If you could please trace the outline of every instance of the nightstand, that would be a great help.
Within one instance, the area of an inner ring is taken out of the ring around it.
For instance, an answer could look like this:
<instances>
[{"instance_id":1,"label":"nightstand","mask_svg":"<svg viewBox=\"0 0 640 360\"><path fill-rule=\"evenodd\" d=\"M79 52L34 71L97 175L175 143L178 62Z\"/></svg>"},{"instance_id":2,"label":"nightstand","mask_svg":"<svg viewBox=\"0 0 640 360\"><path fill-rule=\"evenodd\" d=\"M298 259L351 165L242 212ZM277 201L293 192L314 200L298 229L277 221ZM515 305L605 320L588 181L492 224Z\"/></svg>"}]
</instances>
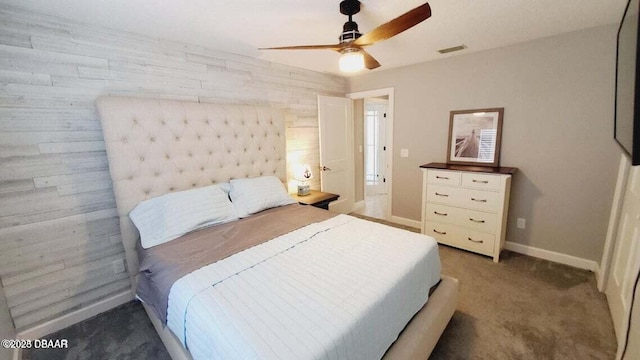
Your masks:
<instances>
[{"instance_id":1,"label":"nightstand","mask_svg":"<svg viewBox=\"0 0 640 360\"><path fill-rule=\"evenodd\" d=\"M328 210L329 203L338 199L340 195L330 193L313 190L311 190L309 195L301 196L295 194L291 194L291 197L303 205L309 205L323 209Z\"/></svg>"}]
</instances>

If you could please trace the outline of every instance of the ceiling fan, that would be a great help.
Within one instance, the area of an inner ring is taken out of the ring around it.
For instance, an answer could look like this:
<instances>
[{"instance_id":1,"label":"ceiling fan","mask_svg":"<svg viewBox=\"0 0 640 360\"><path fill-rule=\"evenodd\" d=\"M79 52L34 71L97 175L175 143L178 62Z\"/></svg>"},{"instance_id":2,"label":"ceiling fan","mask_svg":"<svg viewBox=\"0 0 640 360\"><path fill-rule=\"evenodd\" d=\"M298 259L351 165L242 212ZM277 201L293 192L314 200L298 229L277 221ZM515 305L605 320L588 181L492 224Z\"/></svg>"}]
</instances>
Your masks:
<instances>
[{"instance_id":1,"label":"ceiling fan","mask_svg":"<svg viewBox=\"0 0 640 360\"><path fill-rule=\"evenodd\" d=\"M380 63L363 49L365 47L390 38L418 24L427 19L431 16L430 4L426 3L386 23L363 35L359 32L357 23L352 20L352 16L359 12L361 3L357 0L345 0L340 3L340 12L348 16L348 20L344 25L338 44L322 45L308 45L262 48L259 50L310 50L327 49L336 51L342 54L339 61L340 70L344 72L354 72L362 70L365 67L370 70L379 67Z\"/></svg>"}]
</instances>

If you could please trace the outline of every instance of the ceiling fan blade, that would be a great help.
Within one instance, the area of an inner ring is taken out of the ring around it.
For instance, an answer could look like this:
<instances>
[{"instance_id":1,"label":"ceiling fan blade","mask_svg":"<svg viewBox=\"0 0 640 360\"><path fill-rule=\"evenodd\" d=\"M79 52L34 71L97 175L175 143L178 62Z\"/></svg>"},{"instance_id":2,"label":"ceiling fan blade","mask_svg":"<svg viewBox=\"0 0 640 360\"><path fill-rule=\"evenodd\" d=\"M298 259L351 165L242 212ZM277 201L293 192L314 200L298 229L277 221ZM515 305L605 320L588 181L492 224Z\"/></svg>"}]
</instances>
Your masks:
<instances>
[{"instance_id":1,"label":"ceiling fan blade","mask_svg":"<svg viewBox=\"0 0 640 360\"><path fill-rule=\"evenodd\" d=\"M378 27L366 34L365 34L354 41L353 44L359 46L366 46L384 40L388 39L414 26L427 19L431 16L431 9L428 3L422 5Z\"/></svg>"},{"instance_id":2,"label":"ceiling fan blade","mask_svg":"<svg viewBox=\"0 0 640 360\"><path fill-rule=\"evenodd\" d=\"M308 50L323 49L327 49L339 51L339 50L343 48L341 44L332 44L330 45L307 45L293 46L275 47L263 48L259 48L259 50Z\"/></svg>"},{"instance_id":3,"label":"ceiling fan blade","mask_svg":"<svg viewBox=\"0 0 640 360\"><path fill-rule=\"evenodd\" d=\"M372 70L381 66L381 64L372 56L368 53L362 49L359 51L363 54L365 63L365 67L370 70Z\"/></svg>"}]
</instances>

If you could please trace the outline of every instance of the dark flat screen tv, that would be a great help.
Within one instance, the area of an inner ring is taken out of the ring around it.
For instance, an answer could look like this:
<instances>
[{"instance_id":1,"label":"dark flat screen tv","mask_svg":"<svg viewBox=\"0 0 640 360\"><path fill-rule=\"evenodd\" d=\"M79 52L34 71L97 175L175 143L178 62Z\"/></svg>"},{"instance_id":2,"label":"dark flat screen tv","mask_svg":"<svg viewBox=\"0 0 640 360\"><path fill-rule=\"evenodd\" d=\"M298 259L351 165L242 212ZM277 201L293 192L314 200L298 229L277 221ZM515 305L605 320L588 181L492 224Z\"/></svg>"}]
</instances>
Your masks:
<instances>
[{"instance_id":1,"label":"dark flat screen tv","mask_svg":"<svg viewBox=\"0 0 640 360\"><path fill-rule=\"evenodd\" d=\"M638 16L640 8L640 0L629 0L619 27L617 37L616 80L615 103L614 137L627 154L631 155L632 165L640 165L640 86L639 49L638 45L639 33L639 25Z\"/></svg>"}]
</instances>

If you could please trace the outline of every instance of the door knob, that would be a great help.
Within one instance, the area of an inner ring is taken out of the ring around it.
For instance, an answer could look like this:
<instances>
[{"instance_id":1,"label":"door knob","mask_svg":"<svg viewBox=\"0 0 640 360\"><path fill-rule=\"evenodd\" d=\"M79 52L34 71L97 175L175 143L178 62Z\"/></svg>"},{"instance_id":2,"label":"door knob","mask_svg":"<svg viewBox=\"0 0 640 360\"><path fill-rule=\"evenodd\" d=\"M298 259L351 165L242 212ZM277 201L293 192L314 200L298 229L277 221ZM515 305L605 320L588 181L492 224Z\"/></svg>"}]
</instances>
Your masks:
<instances>
[{"instance_id":1,"label":"door knob","mask_svg":"<svg viewBox=\"0 0 640 360\"><path fill-rule=\"evenodd\" d=\"M322 169L322 171L331 171L331 169L325 166L323 166Z\"/></svg>"}]
</instances>

